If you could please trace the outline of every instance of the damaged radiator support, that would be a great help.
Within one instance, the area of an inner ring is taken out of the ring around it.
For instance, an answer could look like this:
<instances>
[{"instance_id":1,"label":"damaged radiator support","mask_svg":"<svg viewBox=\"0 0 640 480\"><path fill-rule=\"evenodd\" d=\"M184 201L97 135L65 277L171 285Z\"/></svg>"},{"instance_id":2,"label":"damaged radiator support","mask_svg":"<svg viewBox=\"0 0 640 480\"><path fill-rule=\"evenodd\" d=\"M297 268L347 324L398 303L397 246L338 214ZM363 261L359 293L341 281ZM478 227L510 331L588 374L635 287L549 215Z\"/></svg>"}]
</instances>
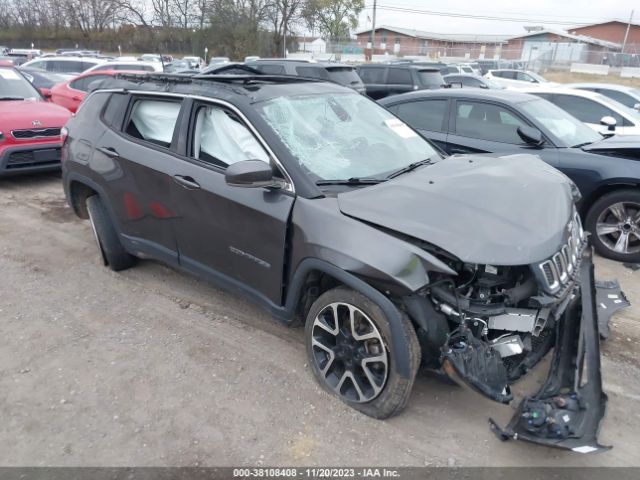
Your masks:
<instances>
[{"instance_id":1,"label":"damaged radiator support","mask_svg":"<svg viewBox=\"0 0 640 480\"><path fill-rule=\"evenodd\" d=\"M556 323L556 342L550 370L544 385L537 394L523 399L510 423L505 429L501 429L496 422L490 419L491 428L501 440L517 439L570 450L581 453L587 453L605 450L610 448L599 444L597 438L600 425L605 413L607 397L602 388L597 313L591 248L584 251L580 275L581 295L576 297L568 308L562 320Z\"/></svg>"}]
</instances>

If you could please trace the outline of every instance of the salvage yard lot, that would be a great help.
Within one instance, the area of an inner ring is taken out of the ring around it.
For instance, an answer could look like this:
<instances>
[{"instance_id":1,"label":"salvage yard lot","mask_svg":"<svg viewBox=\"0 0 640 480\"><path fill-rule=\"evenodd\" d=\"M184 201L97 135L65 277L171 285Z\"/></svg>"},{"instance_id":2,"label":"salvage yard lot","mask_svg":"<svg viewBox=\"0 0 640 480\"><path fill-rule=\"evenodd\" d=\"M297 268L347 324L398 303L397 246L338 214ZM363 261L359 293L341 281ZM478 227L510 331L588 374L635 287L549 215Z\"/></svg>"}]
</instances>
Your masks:
<instances>
[{"instance_id":1,"label":"salvage yard lot","mask_svg":"<svg viewBox=\"0 0 640 480\"><path fill-rule=\"evenodd\" d=\"M421 372L405 413L384 422L363 416L320 390L307 369L301 329L290 329L274 322L267 314L243 300L155 262L143 261L131 270L116 274L100 265L89 224L76 218L65 204L59 174L0 180L0 286L3 296L0 305L0 371L0 457L3 465L155 466L174 465L447 465L520 466L525 465L640 466L636 441L640 426L640 361L638 323L640 308L640 274L613 262L596 258L596 277L604 279L618 278L633 305L612 318L612 337L603 344L603 377L610 404L601 435L602 443L615 446L612 451L589 457L517 442L501 443L490 433L487 420L491 415L504 426L514 411Z\"/></svg>"}]
</instances>

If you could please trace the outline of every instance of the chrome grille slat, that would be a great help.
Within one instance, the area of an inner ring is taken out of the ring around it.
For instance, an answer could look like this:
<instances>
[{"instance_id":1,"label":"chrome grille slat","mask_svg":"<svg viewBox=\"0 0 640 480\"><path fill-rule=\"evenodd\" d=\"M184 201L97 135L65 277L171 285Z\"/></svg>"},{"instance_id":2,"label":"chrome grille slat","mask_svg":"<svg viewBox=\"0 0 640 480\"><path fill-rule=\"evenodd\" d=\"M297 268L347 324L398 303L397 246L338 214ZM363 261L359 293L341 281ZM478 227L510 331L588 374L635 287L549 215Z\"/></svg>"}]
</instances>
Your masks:
<instances>
[{"instance_id":1,"label":"chrome grille slat","mask_svg":"<svg viewBox=\"0 0 640 480\"><path fill-rule=\"evenodd\" d=\"M576 266L580 257L580 252L584 244L585 234L583 230L579 216L576 211L569 227L569 234L566 243L550 258L538 264L543 282L544 289L552 293L556 293L569 282L576 270Z\"/></svg>"}]
</instances>

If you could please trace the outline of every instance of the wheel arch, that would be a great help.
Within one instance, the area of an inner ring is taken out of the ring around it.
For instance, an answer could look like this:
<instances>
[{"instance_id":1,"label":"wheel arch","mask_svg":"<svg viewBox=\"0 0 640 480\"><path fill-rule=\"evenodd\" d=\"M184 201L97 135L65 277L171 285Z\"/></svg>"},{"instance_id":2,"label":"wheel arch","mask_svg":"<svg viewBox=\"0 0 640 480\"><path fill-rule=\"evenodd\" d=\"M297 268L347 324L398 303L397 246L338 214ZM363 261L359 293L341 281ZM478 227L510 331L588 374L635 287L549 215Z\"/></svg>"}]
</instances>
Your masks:
<instances>
[{"instance_id":1,"label":"wheel arch","mask_svg":"<svg viewBox=\"0 0 640 480\"><path fill-rule=\"evenodd\" d=\"M389 321L391 328L391 359L397 363L398 371L403 378L411 378L411 367L408 342L402 331L402 314L393 302L384 294L357 276L323 260L312 258L306 258L300 262L293 276L288 288L285 305L285 309L293 317L299 314L301 305L310 306L308 291L304 288L309 286L309 280L316 278L324 279L327 289L340 285L347 286L364 295L379 306Z\"/></svg>"},{"instance_id":2,"label":"wheel arch","mask_svg":"<svg viewBox=\"0 0 640 480\"><path fill-rule=\"evenodd\" d=\"M579 207L579 212L582 218L585 219L589 211L595 202L604 195L617 191L628 189L640 189L640 181L629 179L621 179L619 180L613 180L599 186L583 199Z\"/></svg>"},{"instance_id":3,"label":"wheel arch","mask_svg":"<svg viewBox=\"0 0 640 480\"><path fill-rule=\"evenodd\" d=\"M86 200L91 196L98 194L92 187L78 180L73 180L69 182L68 195L69 203L75 214L82 219L88 219L89 216L86 205Z\"/></svg>"}]
</instances>

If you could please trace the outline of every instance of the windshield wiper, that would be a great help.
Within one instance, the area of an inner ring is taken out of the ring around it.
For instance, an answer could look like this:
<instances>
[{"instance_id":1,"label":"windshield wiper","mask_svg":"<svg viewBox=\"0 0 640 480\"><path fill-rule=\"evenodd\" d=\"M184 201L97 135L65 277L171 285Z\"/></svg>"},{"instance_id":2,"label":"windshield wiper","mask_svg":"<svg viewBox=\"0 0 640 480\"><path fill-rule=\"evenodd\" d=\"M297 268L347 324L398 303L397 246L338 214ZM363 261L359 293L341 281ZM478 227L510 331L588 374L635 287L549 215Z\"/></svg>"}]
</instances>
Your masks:
<instances>
[{"instance_id":1,"label":"windshield wiper","mask_svg":"<svg viewBox=\"0 0 640 480\"><path fill-rule=\"evenodd\" d=\"M418 161L410 164L390 174L385 178L391 179L396 177L400 175L414 170L419 167L423 165L431 164L433 160L429 159Z\"/></svg>"},{"instance_id":2,"label":"windshield wiper","mask_svg":"<svg viewBox=\"0 0 640 480\"><path fill-rule=\"evenodd\" d=\"M348 179L339 179L319 180L315 182L317 186L330 185L372 185L380 183L386 181L385 179L365 178L353 177Z\"/></svg>"},{"instance_id":3,"label":"windshield wiper","mask_svg":"<svg viewBox=\"0 0 640 480\"><path fill-rule=\"evenodd\" d=\"M18 100L22 100L26 99L24 97L16 96L2 96L1 98L0 96L0 101L5 101Z\"/></svg>"},{"instance_id":4,"label":"windshield wiper","mask_svg":"<svg viewBox=\"0 0 640 480\"><path fill-rule=\"evenodd\" d=\"M578 145L574 145L570 148L580 148L585 146L590 145L595 142L583 142L585 143L576 144Z\"/></svg>"}]
</instances>

